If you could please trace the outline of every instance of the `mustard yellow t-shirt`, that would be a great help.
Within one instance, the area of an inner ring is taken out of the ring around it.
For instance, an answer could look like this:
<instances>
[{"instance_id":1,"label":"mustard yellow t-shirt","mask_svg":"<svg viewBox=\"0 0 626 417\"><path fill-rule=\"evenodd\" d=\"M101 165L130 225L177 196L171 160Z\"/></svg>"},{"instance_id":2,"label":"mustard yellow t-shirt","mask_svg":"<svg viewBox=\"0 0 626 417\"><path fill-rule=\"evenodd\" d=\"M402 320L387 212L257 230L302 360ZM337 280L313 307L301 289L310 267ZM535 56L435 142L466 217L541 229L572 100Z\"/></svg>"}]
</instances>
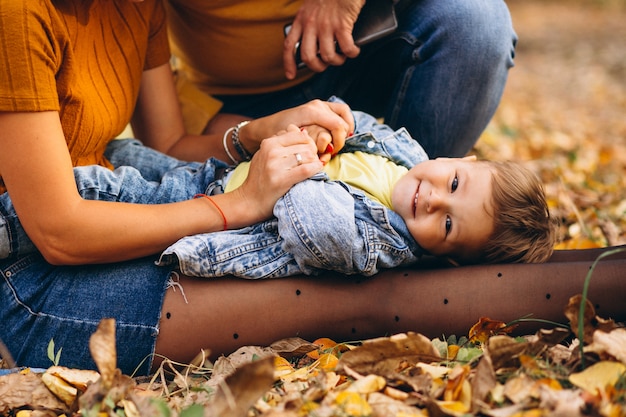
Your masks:
<instances>
[{"instance_id":1,"label":"mustard yellow t-shirt","mask_svg":"<svg viewBox=\"0 0 626 417\"><path fill-rule=\"evenodd\" d=\"M75 166L93 164L111 167L103 154L108 143L124 130L132 115L143 70L167 63L170 57L164 8L160 0L149 0L139 3L123 0L65 0L61 1L43 0L1 0L0 5L0 111L19 112L58 110L72 160ZM0 184L0 193L5 191Z\"/></svg>"},{"instance_id":2,"label":"mustard yellow t-shirt","mask_svg":"<svg viewBox=\"0 0 626 417\"><path fill-rule=\"evenodd\" d=\"M283 57L284 27L294 19L303 0L165 0L169 25L170 38L177 76L177 84L186 130L191 133L201 133L207 122L220 111L222 104L214 95L256 94L277 91L299 84L313 76L313 71L299 70L295 80L287 80L284 74Z\"/></svg>"},{"instance_id":3,"label":"mustard yellow t-shirt","mask_svg":"<svg viewBox=\"0 0 626 417\"><path fill-rule=\"evenodd\" d=\"M407 168L398 165L386 158L381 156L358 151L353 153L341 153L331 159L324 169L331 180L340 180L354 187L362 190L371 198L392 209L391 198L393 188L398 180L408 172ZM248 175L249 163L242 163L237 166L226 184L225 191L231 191L240 186Z\"/></svg>"},{"instance_id":4,"label":"mustard yellow t-shirt","mask_svg":"<svg viewBox=\"0 0 626 417\"><path fill-rule=\"evenodd\" d=\"M188 79L209 94L250 94L279 90L300 83L303 79L289 80L285 78L282 57L285 25L292 22L303 0L166 0L172 51ZM311 74L300 71L300 78L308 78Z\"/></svg>"}]
</instances>

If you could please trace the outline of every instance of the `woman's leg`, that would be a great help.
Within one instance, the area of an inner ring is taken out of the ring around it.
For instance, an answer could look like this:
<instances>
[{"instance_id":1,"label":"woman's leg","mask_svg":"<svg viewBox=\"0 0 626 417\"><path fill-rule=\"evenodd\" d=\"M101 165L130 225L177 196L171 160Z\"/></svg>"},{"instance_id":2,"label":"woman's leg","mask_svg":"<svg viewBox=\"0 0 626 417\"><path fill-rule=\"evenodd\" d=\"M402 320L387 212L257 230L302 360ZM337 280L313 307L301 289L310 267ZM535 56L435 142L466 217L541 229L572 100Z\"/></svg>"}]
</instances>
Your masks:
<instances>
[{"instance_id":1,"label":"woman's leg","mask_svg":"<svg viewBox=\"0 0 626 417\"><path fill-rule=\"evenodd\" d=\"M301 277L254 281L230 279L204 280L181 278L180 285L167 290L155 352L175 360L187 361L193 358L201 348L209 348L214 357L231 352L244 345L268 345L281 338L297 336L310 340L320 337L330 337L339 340L358 340L408 331L418 332L433 337L452 335L465 335L482 316L507 322L527 316L567 324L564 311L570 297L582 292L584 280L593 260L586 251L570 251L569 256L580 260L555 261L542 264L515 264L426 269L400 269L388 270L368 279L329 274L323 277ZM588 298L596 305L597 314L605 318L626 320L626 254L623 253L600 262L591 282ZM542 323L526 323L518 328L518 332L526 334L546 325Z\"/></svg>"}]
</instances>

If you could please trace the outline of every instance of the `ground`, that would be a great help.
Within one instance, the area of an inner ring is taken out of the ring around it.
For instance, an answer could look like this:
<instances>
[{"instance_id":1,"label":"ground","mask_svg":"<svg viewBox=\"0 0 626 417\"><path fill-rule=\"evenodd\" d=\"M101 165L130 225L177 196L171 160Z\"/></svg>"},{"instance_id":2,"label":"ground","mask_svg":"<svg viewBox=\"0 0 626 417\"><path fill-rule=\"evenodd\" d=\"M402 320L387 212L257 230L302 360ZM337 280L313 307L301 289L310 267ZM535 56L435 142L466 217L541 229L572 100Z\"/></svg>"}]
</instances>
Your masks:
<instances>
[{"instance_id":1,"label":"ground","mask_svg":"<svg viewBox=\"0 0 626 417\"><path fill-rule=\"evenodd\" d=\"M540 174L545 183L554 214L563 220L563 246L574 247L615 245L626 242L626 197L626 2L619 0L553 1L547 0L509 0L508 3L519 38L515 58L515 66L511 71L501 104L492 122L477 144L475 150L479 155L493 159L510 159L522 161Z\"/></svg>"},{"instance_id":2,"label":"ground","mask_svg":"<svg viewBox=\"0 0 626 417\"><path fill-rule=\"evenodd\" d=\"M255 367L246 367L227 382L228 389L209 402L208 395L216 386L220 370L230 370L231 356L211 369L191 366L178 373L167 385L159 385L159 374L154 375L155 384L142 384L133 389L132 381L115 373L106 349L99 349L100 362L110 362L101 369L102 380L81 397L81 404L94 414L105 409L110 415L233 416L260 415L277 417L371 415L437 416L484 415L496 416L589 415L612 416L626 415L626 331L594 317L590 312L583 344L596 353L581 356L575 343L562 345L559 333L545 332L521 342L504 336L493 336L477 347L455 338L444 341L430 341L411 334L408 339L385 339L369 342L351 355L338 355L346 346L324 349L298 362L282 360L274 370L267 362L256 360L266 352L249 346L244 352ZM562 220L562 247L605 246L626 243L626 0L508 0L519 39L515 60L501 105L472 153L491 159L512 159L526 164L544 179L553 214ZM54 396L44 397L39 376L14 374L0 379L0 414L11 408L10 414L35 408L54 416L72 408ZM426 357L456 355L442 366L415 364L415 357L405 357L408 345L424 361ZM65 388L68 374L56 379L48 369L48 384ZM161 408L136 398L137 394L161 397ZM311 347L304 341L292 340L281 344L291 350ZM487 322L478 327L489 337L487 329L501 329L504 323ZM346 388L346 375L357 378L356 370L366 376ZM578 316L579 306L576 302L567 309L570 320ZM338 362L345 368L343 373L333 372ZM596 363L586 367L581 357ZM33 399L37 393L37 400L24 403L23 398ZM377 358L372 367L372 350ZM254 403L254 412L245 412ZM471 411L465 408L471 399Z\"/></svg>"}]
</instances>

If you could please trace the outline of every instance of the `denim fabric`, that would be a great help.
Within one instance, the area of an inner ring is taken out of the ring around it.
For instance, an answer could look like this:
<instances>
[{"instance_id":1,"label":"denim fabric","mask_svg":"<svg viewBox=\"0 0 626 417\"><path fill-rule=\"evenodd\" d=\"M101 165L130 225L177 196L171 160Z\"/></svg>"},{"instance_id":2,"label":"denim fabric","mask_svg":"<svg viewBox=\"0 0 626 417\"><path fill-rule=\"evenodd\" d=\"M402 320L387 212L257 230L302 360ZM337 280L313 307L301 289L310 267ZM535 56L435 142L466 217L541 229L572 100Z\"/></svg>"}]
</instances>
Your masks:
<instances>
[{"instance_id":1,"label":"denim fabric","mask_svg":"<svg viewBox=\"0 0 626 417\"><path fill-rule=\"evenodd\" d=\"M139 366L138 372L145 375L149 370L157 334L162 303L171 269L155 266L156 256L115 264L54 267L42 258L24 231L16 215L7 192L0 197L0 257L6 258L0 262L0 335L19 365L44 368L52 365L47 356L47 345L53 338L57 349L62 348L59 364L70 367L91 369L95 367L88 349L89 338L103 317L116 317L118 365L123 372L130 374ZM203 193L214 178L215 170L228 166L221 161L209 160L204 163L184 163L143 146L137 140L120 140L111 142L106 154L117 169L113 171L97 166L78 167L74 171L79 191L83 198L153 204L190 199L196 193Z\"/></svg>"},{"instance_id":2,"label":"denim fabric","mask_svg":"<svg viewBox=\"0 0 626 417\"><path fill-rule=\"evenodd\" d=\"M401 0L397 6L399 28L393 35L363 47L359 56L338 67L330 67L304 84L279 92L255 95L218 96L224 103L223 112L248 115L255 118L317 98L323 99L333 94L341 97L353 108L384 118L385 123L395 129L406 127L411 135L420 142L430 157L447 156L464 156L476 142L497 108L505 85L509 70L513 65L514 50L517 39L506 3L501 0Z\"/></svg>"},{"instance_id":3,"label":"denim fabric","mask_svg":"<svg viewBox=\"0 0 626 417\"><path fill-rule=\"evenodd\" d=\"M106 168L94 165L74 168L74 174L79 194L85 199L147 204L157 204L187 200L199 193L206 193L215 179L216 170L225 169L228 165L216 159L210 159L203 163L181 161L144 146L139 141L132 139L114 140L107 148L106 156L116 168L112 171ZM14 258L35 252L36 249L20 223L8 193L3 193L0 197L0 259Z\"/></svg>"},{"instance_id":4,"label":"denim fabric","mask_svg":"<svg viewBox=\"0 0 626 417\"><path fill-rule=\"evenodd\" d=\"M137 369L140 374L147 374L151 365L163 298L171 271L167 268L156 267L153 257L108 265L70 266L62 267L49 265L38 252L15 260L0 261L0 337L7 346L18 365L45 368L52 365L47 356L47 344L53 339L57 350L62 348L59 365L83 369L96 369L89 351L89 339L103 317L116 318L116 333L118 366L124 373L131 374Z\"/></svg>"},{"instance_id":5,"label":"denim fabric","mask_svg":"<svg viewBox=\"0 0 626 417\"><path fill-rule=\"evenodd\" d=\"M159 261L159 265L175 265L186 275L202 277L214 277L230 275L252 279L281 277L299 274L315 275L327 270L350 274L374 275L382 268L388 268L415 263L424 252L409 233L404 222L397 213L366 197L363 192L340 181L329 181L323 173L297 184L274 206L274 219L244 229L185 237L164 251ZM341 152L361 151L385 156L396 163L409 168L429 158L424 151L404 128L395 132L366 113L354 112L357 134L348 139Z\"/></svg>"}]
</instances>

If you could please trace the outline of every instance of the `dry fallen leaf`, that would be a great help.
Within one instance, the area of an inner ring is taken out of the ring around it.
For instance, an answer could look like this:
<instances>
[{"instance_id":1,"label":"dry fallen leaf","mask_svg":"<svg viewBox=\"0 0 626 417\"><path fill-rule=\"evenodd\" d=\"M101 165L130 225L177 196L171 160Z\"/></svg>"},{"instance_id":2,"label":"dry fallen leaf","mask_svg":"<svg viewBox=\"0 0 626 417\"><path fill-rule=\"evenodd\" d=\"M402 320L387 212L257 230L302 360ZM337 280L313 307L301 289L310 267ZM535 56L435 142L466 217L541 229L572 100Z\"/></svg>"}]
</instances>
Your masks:
<instances>
[{"instance_id":1,"label":"dry fallen leaf","mask_svg":"<svg viewBox=\"0 0 626 417\"><path fill-rule=\"evenodd\" d=\"M593 339L593 335L596 330L600 330L608 332L616 328L617 326L613 320L609 320L596 316L595 309L592 303L587 299L585 302L583 321L583 342L586 344L592 343ZM565 311L565 315L569 319L571 329L576 332L578 331L579 319L579 312L581 308L582 300L582 295L578 294L569 298L569 303Z\"/></svg>"},{"instance_id":2,"label":"dry fallen leaf","mask_svg":"<svg viewBox=\"0 0 626 417\"><path fill-rule=\"evenodd\" d=\"M595 364L578 373L574 373L569 376L569 381L573 384L583 389L593 395L597 395L605 392L613 386L626 371L626 365L619 362L603 361Z\"/></svg>"},{"instance_id":3,"label":"dry fallen leaf","mask_svg":"<svg viewBox=\"0 0 626 417\"><path fill-rule=\"evenodd\" d=\"M367 374L372 373L380 375L392 374L397 372L401 369L403 362L414 364L421 362L430 362L440 360L439 352L435 349L430 340L423 335L410 332L406 334L400 334L387 338L381 338L365 341L362 345L342 354L337 367L339 371L347 367L361 374Z\"/></svg>"},{"instance_id":4,"label":"dry fallen leaf","mask_svg":"<svg viewBox=\"0 0 626 417\"><path fill-rule=\"evenodd\" d=\"M103 385L106 389L111 386L115 377L117 366L117 359L115 333L115 319L102 319L95 333L90 337L89 346L90 352L96 364L101 376Z\"/></svg>"},{"instance_id":5,"label":"dry fallen leaf","mask_svg":"<svg viewBox=\"0 0 626 417\"><path fill-rule=\"evenodd\" d=\"M598 354L602 357L609 356L621 362L626 364L626 329L622 328L617 328L607 332L599 330L593 333L593 342L584 348L585 352L594 352Z\"/></svg>"},{"instance_id":6,"label":"dry fallen leaf","mask_svg":"<svg viewBox=\"0 0 626 417\"><path fill-rule=\"evenodd\" d=\"M274 381L274 365L273 357L266 357L256 361L242 365L232 374L227 377L222 383L218 385L218 390L210 404L204 409L204 417L246 417L251 406L265 393L271 388Z\"/></svg>"},{"instance_id":7,"label":"dry fallen leaf","mask_svg":"<svg viewBox=\"0 0 626 417\"><path fill-rule=\"evenodd\" d=\"M16 373L0 376L0 415L9 415L10 411L26 407L33 409L49 410L60 413L69 412L68 406L54 395L45 385L42 381L39 375L29 372L25 373Z\"/></svg>"},{"instance_id":8,"label":"dry fallen leaf","mask_svg":"<svg viewBox=\"0 0 626 417\"><path fill-rule=\"evenodd\" d=\"M481 317L477 323L469 330L469 341L475 343L485 343L488 338L494 335L510 333L517 325L507 326L505 322L490 319L486 317Z\"/></svg>"}]
</instances>

